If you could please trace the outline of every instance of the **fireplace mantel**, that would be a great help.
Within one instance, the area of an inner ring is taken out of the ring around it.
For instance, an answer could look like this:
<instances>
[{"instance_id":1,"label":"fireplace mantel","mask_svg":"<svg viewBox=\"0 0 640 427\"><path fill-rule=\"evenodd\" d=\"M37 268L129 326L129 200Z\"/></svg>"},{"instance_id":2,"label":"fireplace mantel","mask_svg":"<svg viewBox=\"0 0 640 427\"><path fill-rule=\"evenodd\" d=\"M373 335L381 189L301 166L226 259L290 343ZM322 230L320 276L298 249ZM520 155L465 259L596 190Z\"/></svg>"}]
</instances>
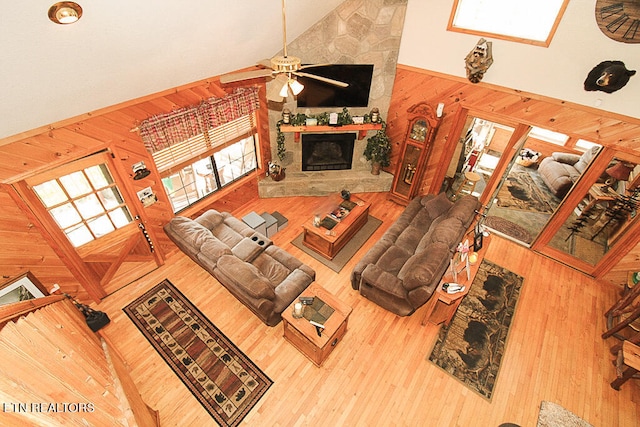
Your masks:
<instances>
[{"instance_id":1,"label":"fireplace mantel","mask_svg":"<svg viewBox=\"0 0 640 427\"><path fill-rule=\"evenodd\" d=\"M357 131L359 140L363 139L368 131L373 130L378 130L382 129L382 123L368 123L366 124L353 124L337 126L317 125L310 126L302 125L304 126L283 125L285 124L280 125L280 132L294 133L294 142L299 143L301 133L310 132L320 133Z\"/></svg>"}]
</instances>

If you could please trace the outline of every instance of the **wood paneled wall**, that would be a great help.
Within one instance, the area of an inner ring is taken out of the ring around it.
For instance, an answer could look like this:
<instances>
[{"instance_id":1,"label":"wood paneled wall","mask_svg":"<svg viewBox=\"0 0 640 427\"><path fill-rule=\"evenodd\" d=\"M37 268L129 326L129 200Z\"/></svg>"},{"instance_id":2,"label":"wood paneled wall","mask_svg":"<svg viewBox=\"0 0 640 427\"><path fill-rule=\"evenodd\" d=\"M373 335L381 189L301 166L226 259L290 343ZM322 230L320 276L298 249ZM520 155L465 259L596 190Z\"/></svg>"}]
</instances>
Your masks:
<instances>
[{"instance_id":1,"label":"wood paneled wall","mask_svg":"<svg viewBox=\"0 0 640 427\"><path fill-rule=\"evenodd\" d=\"M421 193L436 192L440 189L441 179L437 174L443 164L446 169L450 159L443 155L448 144L454 144L458 141L460 129L454 129L459 113L464 109L473 114L505 124L520 123L537 126L588 140L626 153L640 155L640 119L618 115L593 108L483 83L471 84L468 80L416 68L399 65L387 120L388 124L387 130L393 144L392 164L386 169L392 173L397 165L400 141L405 137L407 130L406 112L413 104L426 101L434 106L441 102L445 104L444 113L429 159ZM626 280L626 273L634 263L636 269L640 258L640 245L638 245L602 278L618 283Z\"/></svg>"},{"instance_id":2,"label":"wood paneled wall","mask_svg":"<svg viewBox=\"0 0 640 427\"><path fill-rule=\"evenodd\" d=\"M4 242L12 242L0 251L0 274L6 281L30 270L49 289L53 283L59 283L63 292L69 293L87 302L87 294L80 283L73 276L37 227L25 215L26 206L20 205L20 201L11 184L46 170L103 150L109 150L113 155L121 190L127 193L130 200L138 201L136 193L149 186L158 197L158 202L149 207L139 209L141 218L154 241L155 246L162 256L176 248L161 229L174 215L151 156L145 148L139 135L135 130L141 121L153 115L166 113L176 109L197 104L210 97L222 97L232 92L235 86L230 85L220 86L218 79L208 79L135 100L0 140L0 181L3 185L0 192L0 235L5 236ZM258 112L260 167L271 159L269 128L265 86L263 81L250 82L260 85L261 108ZM223 198L239 203L242 199L241 185L209 198L206 203L227 203L217 201ZM146 178L136 181L132 179L132 165L143 160L152 173ZM256 181L255 174L262 173L262 169L244 180L245 185ZM197 206L183 214L190 215L205 207Z\"/></svg>"},{"instance_id":3,"label":"wood paneled wall","mask_svg":"<svg viewBox=\"0 0 640 427\"><path fill-rule=\"evenodd\" d=\"M83 418L89 425L130 426L157 426L151 412L142 399L118 354L102 343L88 327L84 318L70 300L64 299L36 310L4 325L0 331L0 355L3 362L0 366L0 395L6 407L2 417L2 425L81 425Z\"/></svg>"}]
</instances>

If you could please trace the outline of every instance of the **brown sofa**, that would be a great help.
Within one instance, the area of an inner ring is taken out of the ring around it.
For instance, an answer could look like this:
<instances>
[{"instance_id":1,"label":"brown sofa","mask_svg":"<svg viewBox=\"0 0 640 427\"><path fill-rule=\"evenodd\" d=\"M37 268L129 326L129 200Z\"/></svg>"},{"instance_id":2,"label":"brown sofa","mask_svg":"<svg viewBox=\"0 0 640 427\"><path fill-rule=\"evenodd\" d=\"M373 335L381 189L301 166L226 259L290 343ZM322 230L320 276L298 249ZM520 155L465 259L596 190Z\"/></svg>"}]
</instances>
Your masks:
<instances>
[{"instance_id":1,"label":"brown sofa","mask_svg":"<svg viewBox=\"0 0 640 427\"><path fill-rule=\"evenodd\" d=\"M480 203L476 197L468 195L462 197L455 202L449 201L443 192L436 196L432 195L420 196L413 199L393 225L386 231L382 237L355 266L351 276L352 287L362 295L384 308L400 316L408 316L428 301L449 265L454 252L474 218Z\"/></svg>"},{"instance_id":2,"label":"brown sofa","mask_svg":"<svg viewBox=\"0 0 640 427\"><path fill-rule=\"evenodd\" d=\"M565 196L587 167L599 151L599 147L594 147L581 155L561 152L555 152L549 157L544 158L539 164L538 171L542 180L547 186L557 197L561 199Z\"/></svg>"},{"instance_id":3,"label":"brown sofa","mask_svg":"<svg viewBox=\"0 0 640 427\"><path fill-rule=\"evenodd\" d=\"M270 240L228 213L209 210L194 220L179 216L173 218L164 228L165 232L178 247L197 263L220 281L235 297L252 311L267 325L274 326L280 322L282 312L315 280L315 271L276 245Z\"/></svg>"}]
</instances>

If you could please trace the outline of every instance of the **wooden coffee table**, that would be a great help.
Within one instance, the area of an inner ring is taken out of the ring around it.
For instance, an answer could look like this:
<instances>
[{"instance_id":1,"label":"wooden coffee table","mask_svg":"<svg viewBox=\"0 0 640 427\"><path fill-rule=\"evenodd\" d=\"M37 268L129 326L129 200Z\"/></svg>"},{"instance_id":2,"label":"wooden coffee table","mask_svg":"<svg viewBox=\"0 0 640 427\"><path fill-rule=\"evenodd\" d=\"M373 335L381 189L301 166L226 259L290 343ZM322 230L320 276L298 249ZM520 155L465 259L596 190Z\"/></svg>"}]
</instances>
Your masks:
<instances>
[{"instance_id":1,"label":"wooden coffee table","mask_svg":"<svg viewBox=\"0 0 640 427\"><path fill-rule=\"evenodd\" d=\"M348 215L339 221L330 231L321 226L319 227L314 226L312 218L303 224L303 244L323 256L331 260L368 221L368 215L370 204L355 196L351 196L350 200L357 205L350 211ZM342 200L336 197L331 204L325 204L321 218L329 214L333 208L337 208Z\"/></svg>"},{"instance_id":2,"label":"wooden coffee table","mask_svg":"<svg viewBox=\"0 0 640 427\"><path fill-rule=\"evenodd\" d=\"M352 308L338 299L314 281L300 296L310 296L319 298L335 311L325 321L322 336L318 336L316 329L305 317L299 318L293 318L293 305L300 300L295 300L282 314L284 330L284 338L292 344L313 362L318 368L324 362L344 336L347 330L348 319Z\"/></svg>"}]
</instances>

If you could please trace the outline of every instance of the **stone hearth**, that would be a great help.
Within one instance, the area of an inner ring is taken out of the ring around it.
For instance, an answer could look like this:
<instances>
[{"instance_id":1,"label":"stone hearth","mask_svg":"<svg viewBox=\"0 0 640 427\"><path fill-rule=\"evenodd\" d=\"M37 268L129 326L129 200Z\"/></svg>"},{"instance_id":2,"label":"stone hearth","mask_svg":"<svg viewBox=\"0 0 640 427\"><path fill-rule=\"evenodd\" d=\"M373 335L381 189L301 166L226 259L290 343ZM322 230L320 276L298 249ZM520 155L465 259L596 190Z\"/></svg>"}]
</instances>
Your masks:
<instances>
[{"instance_id":1,"label":"stone hearth","mask_svg":"<svg viewBox=\"0 0 640 427\"><path fill-rule=\"evenodd\" d=\"M348 171L290 172L286 170L286 179L277 182L268 177L262 177L258 184L259 196L263 198L293 196L318 196L338 192L346 188L352 193L373 192L381 192L388 191L391 187L393 176L383 171L378 175L373 175L368 171Z\"/></svg>"}]
</instances>

